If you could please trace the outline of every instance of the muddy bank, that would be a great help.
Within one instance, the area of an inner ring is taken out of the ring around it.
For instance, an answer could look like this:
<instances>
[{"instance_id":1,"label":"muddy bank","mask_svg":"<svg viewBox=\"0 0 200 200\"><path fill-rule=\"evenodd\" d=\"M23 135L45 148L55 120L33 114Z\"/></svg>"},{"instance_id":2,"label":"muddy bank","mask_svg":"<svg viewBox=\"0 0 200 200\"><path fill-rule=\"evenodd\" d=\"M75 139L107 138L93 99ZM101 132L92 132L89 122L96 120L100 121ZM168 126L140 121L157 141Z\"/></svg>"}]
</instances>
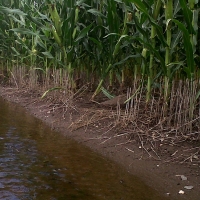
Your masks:
<instances>
[{"instance_id":1,"label":"muddy bank","mask_svg":"<svg viewBox=\"0 0 200 200\"><path fill-rule=\"evenodd\" d=\"M0 87L0 95L7 100L18 104L26 108L27 112L28 112L44 121L53 129L57 130L67 136L68 136L98 152L119 164L132 174L136 175L142 179L146 183L157 190L164 195L169 196L169 199L177 199L198 200L200 195L200 185L199 166L195 166L170 162L170 156L167 162L163 162L162 158L160 160L150 157L136 145L131 142L125 133L112 138L108 136L107 132L111 129L108 117L101 121L94 119L105 115L113 111L101 108L92 104L86 104L82 105L78 103L74 102L68 106L68 104L55 104L50 101L45 101L40 99L41 94L34 92L20 91L14 88L4 87ZM193 189L189 190L185 189L184 186L193 186ZM181 180L181 175L187 176L187 180ZM89 118L85 117L87 113L92 113ZM178 194L180 190L184 190L184 194ZM110 130L109 135L116 135ZM171 146L167 146L168 150L170 151Z\"/></svg>"}]
</instances>

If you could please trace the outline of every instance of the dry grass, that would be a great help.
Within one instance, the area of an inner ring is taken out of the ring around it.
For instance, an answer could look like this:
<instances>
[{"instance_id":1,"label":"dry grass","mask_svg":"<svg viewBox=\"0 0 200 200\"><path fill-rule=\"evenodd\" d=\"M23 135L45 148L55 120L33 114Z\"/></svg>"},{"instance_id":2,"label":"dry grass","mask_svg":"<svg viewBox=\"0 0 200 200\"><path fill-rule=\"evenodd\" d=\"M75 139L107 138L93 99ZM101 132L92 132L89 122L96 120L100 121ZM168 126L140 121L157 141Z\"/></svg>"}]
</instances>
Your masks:
<instances>
[{"instance_id":1,"label":"dry grass","mask_svg":"<svg viewBox=\"0 0 200 200\"><path fill-rule=\"evenodd\" d=\"M77 109L76 102L81 96L84 100L84 96L87 92L88 86L84 85L75 92L69 88L69 83L67 79L67 74L64 74L61 70L49 71L42 78L36 69L27 71L24 67L15 67L12 72L9 83L17 88L23 88L25 92L36 91L37 95L40 93L40 97L43 92L52 87L62 87L62 90L56 90L48 93L44 99L49 105L44 112L58 112L62 113L63 120L72 110L78 113L81 110L82 115L71 123L70 128L73 131L82 128L86 131L91 129L99 132L99 137L90 139L100 139L103 144L112 139L123 137L127 138L127 143L135 141L138 145L148 156L158 160L162 160L162 147L166 145L173 147L179 146L180 150L175 150L171 153L172 159L164 162L176 161L184 163L190 161L195 164L199 163L200 118L200 98L198 94L200 84L199 80L194 82L184 81L173 82L169 102L163 102L163 94L161 90L156 90L152 92L153 94L150 102L146 103L145 99L145 89L140 83L136 81L132 88L127 89L126 99L129 99L123 108L119 102L109 108L105 107L101 104L86 109L82 103ZM185 143L192 143L198 146L194 147L182 148ZM92 101L87 103L93 105ZM188 89L193 87L193 90ZM167 113L166 110L166 103L167 105ZM125 143L115 145L122 145Z\"/></svg>"}]
</instances>

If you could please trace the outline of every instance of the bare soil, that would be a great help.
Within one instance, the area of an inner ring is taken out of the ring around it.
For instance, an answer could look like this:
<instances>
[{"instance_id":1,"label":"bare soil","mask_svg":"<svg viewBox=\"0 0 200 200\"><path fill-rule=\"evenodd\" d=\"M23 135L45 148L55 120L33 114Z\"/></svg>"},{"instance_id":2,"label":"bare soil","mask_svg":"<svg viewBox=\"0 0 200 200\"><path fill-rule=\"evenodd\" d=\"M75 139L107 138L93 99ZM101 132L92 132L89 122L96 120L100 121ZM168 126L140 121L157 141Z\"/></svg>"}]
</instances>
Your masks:
<instances>
[{"instance_id":1,"label":"bare soil","mask_svg":"<svg viewBox=\"0 0 200 200\"><path fill-rule=\"evenodd\" d=\"M149 145L145 146L139 134L124 129L115 123L115 118L116 108L112 105L116 105L116 99L112 101L104 101L101 105L89 100L89 95L84 96L63 102L52 98L41 99L42 92L34 90L17 89L13 87L5 86L7 87L0 87L0 96L7 100L18 104L25 108L31 114L45 122L53 129L60 132L69 137L89 147L94 151L99 153L112 160L123 167L130 173L137 176L147 184L169 198L169 199L200 200L200 142L188 140L179 144L162 143L155 143L152 149ZM193 189L186 189L185 186L193 186ZM182 190L185 194L178 194ZM182 180L186 178L188 180Z\"/></svg>"}]
</instances>

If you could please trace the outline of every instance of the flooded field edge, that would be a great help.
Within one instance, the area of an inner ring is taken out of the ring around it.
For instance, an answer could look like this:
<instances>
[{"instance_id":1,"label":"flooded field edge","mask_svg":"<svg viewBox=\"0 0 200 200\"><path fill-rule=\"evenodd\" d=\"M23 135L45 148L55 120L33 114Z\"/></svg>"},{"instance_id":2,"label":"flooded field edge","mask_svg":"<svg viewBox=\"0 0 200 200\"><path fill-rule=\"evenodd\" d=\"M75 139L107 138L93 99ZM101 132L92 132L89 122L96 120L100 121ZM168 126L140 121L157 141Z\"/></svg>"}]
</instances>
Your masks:
<instances>
[{"instance_id":1,"label":"flooded field edge","mask_svg":"<svg viewBox=\"0 0 200 200\"><path fill-rule=\"evenodd\" d=\"M0 114L1 112L0 120L1 124L0 129L1 138L0 153L1 167L0 180L2 185L0 189L0 199L11 199L15 200L22 199L50 200L63 199L95 199L99 200L107 199L120 200L124 199L129 200L135 199L142 200L159 200L164 199L159 194L145 184L138 178L127 173L115 164L98 154L93 152L88 148L52 130L39 120L26 113L24 109L17 105L4 101L0 97Z\"/></svg>"},{"instance_id":2,"label":"flooded field edge","mask_svg":"<svg viewBox=\"0 0 200 200\"><path fill-rule=\"evenodd\" d=\"M87 138L91 138L91 134L87 134L84 129L80 129L74 132L70 132L65 128L70 125L65 122L67 121L58 120L59 116L48 115L46 118L47 113L41 112L41 108L45 107L45 102L38 101L38 98L33 96L29 97L20 93L15 93L13 89L8 90L0 87L0 96L1 96L9 101L17 103L22 106L26 108L28 112L40 119L53 128L64 134L89 147L95 151L112 160L124 167L127 171L140 177L142 181L145 181L145 183L155 189L161 194L165 195L165 194L169 193L170 195L169 199L192 199L194 200L199 199L199 177L194 176L190 178L190 183L194 185L196 184L195 190L189 191L184 195L180 196L178 193L179 189L183 188L182 182L175 176L179 174L185 174L189 173L185 167L181 167L177 165L168 164L159 166L159 162L155 161L147 160L143 160L133 159L132 153L126 150L124 146L113 147L112 145L99 145L101 141L94 140L90 140Z\"/></svg>"}]
</instances>

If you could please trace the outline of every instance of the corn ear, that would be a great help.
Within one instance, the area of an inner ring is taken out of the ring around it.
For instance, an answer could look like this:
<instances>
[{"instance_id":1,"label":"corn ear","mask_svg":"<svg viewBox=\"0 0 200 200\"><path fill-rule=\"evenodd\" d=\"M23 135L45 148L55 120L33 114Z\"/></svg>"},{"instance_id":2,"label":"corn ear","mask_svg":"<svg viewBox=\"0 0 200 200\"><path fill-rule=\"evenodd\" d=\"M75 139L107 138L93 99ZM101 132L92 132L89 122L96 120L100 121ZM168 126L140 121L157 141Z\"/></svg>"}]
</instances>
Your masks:
<instances>
[{"instance_id":1,"label":"corn ear","mask_svg":"<svg viewBox=\"0 0 200 200\"><path fill-rule=\"evenodd\" d=\"M79 13L79 7L76 7L75 12L75 25L78 21Z\"/></svg>"},{"instance_id":2,"label":"corn ear","mask_svg":"<svg viewBox=\"0 0 200 200\"><path fill-rule=\"evenodd\" d=\"M52 33L54 37L55 40L59 46L62 46L62 43L61 39L57 33L57 32L54 26L52 26Z\"/></svg>"},{"instance_id":3,"label":"corn ear","mask_svg":"<svg viewBox=\"0 0 200 200\"><path fill-rule=\"evenodd\" d=\"M50 4L49 7L50 12L52 20L53 20L56 30L56 31L59 37L60 36L62 35L61 24L61 20L56 7L55 4Z\"/></svg>"}]
</instances>

